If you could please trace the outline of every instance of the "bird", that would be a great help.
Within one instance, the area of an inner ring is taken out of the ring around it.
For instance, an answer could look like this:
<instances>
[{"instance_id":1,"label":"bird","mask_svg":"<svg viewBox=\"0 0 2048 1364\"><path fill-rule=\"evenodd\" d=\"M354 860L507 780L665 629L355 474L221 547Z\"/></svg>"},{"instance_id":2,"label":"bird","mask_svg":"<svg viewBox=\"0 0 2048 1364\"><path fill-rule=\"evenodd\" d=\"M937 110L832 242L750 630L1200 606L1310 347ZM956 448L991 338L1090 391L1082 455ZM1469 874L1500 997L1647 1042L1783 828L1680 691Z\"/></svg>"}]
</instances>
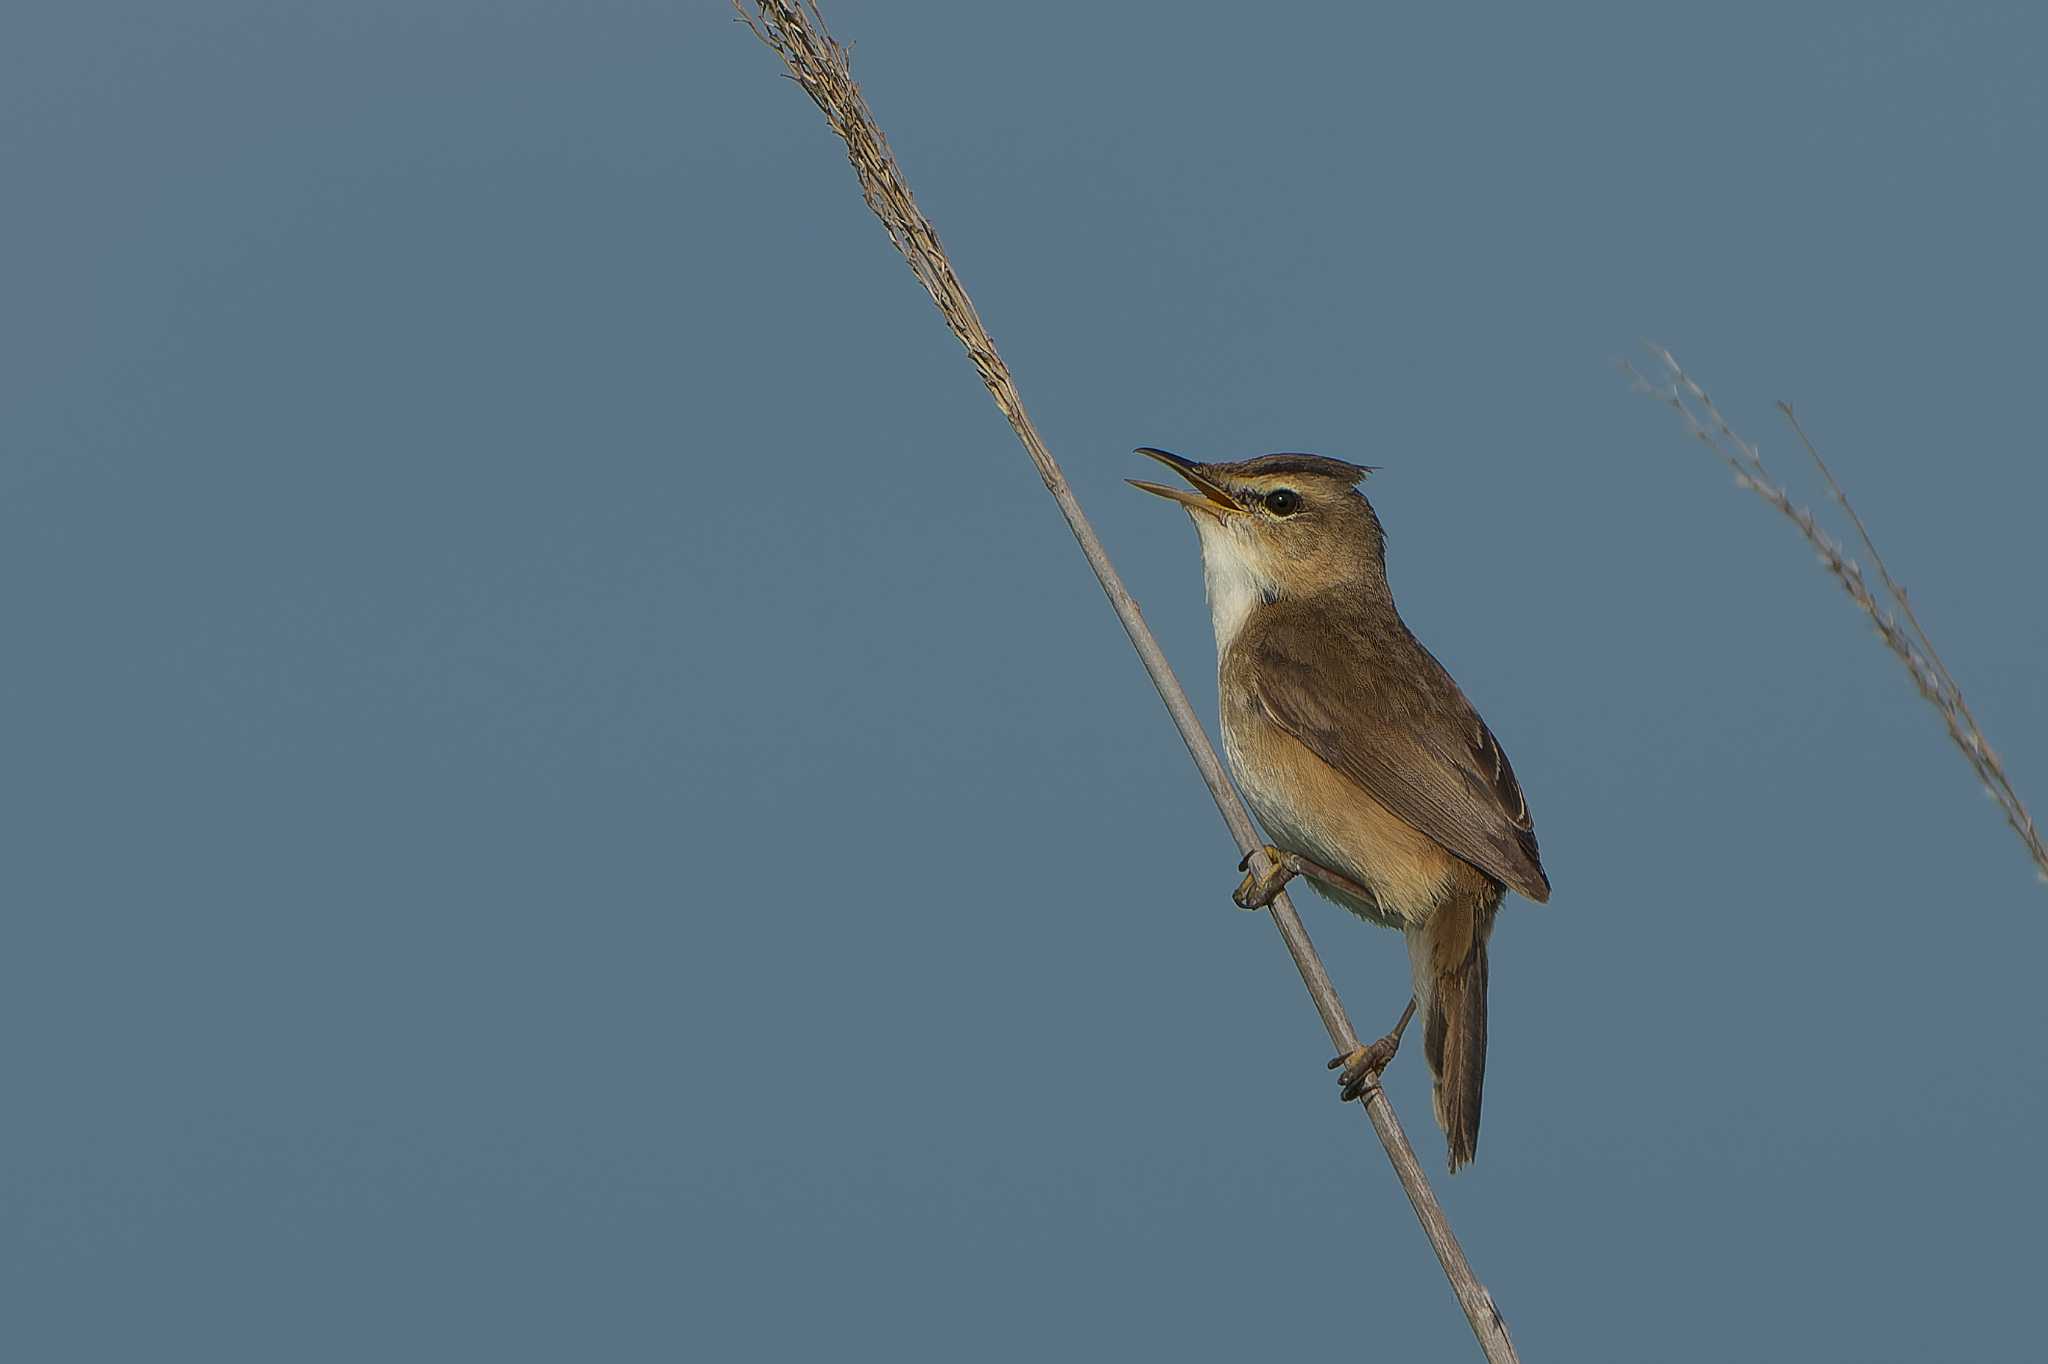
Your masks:
<instances>
[{"instance_id":1,"label":"bird","mask_svg":"<svg viewBox=\"0 0 2048 1364\"><path fill-rule=\"evenodd\" d=\"M1385 537L1377 512L1357 486L1375 469L1315 454L1275 453L1236 461L1198 462L1155 447L1135 451L1173 469L1186 488L1132 479L1133 486L1182 505L1197 529L1217 651L1221 727L1228 767L1268 837L1265 872L1248 871L1232 898L1244 909L1264 908L1295 875L1356 916L1405 934L1413 994L1392 1032L1333 1059L1342 1100L1359 1098L1376 1086L1411 1019L1420 1015L1434 1111L1454 1173L1477 1154L1487 1047L1488 941L1508 890L1542 904L1550 895L1527 802L1504 749L1446 669L1414 636L1397 610L1386 573Z\"/></svg>"}]
</instances>

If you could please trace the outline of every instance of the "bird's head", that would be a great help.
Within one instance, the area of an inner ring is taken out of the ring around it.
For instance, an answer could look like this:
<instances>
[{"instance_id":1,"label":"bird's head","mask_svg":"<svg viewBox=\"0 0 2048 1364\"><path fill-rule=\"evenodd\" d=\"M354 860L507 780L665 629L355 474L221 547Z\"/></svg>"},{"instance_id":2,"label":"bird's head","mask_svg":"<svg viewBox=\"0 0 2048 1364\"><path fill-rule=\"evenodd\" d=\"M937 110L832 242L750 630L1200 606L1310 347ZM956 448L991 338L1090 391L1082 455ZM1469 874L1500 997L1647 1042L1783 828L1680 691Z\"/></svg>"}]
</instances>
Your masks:
<instances>
[{"instance_id":1,"label":"bird's head","mask_svg":"<svg viewBox=\"0 0 2048 1364\"><path fill-rule=\"evenodd\" d=\"M1376 513L1356 486L1372 468L1312 454L1270 454L1240 461L1201 463L1153 447L1135 451L1171 467L1190 487L1183 488L1129 479L1136 488L1182 504L1199 532L1212 598L1221 580L1230 580L1270 601L1282 597L1305 597L1324 590L1354 585L1385 592L1384 537Z\"/></svg>"}]
</instances>

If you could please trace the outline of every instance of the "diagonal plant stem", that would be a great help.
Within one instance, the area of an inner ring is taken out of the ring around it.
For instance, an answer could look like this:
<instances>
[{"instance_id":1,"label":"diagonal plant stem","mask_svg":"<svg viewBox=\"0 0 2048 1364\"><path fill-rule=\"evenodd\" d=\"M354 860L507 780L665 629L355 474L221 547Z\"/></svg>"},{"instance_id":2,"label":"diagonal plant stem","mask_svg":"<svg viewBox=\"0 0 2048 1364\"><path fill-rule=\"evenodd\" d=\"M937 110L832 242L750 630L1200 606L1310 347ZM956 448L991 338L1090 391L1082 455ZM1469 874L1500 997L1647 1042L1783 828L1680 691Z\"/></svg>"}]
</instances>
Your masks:
<instances>
[{"instance_id":1,"label":"diagonal plant stem","mask_svg":"<svg viewBox=\"0 0 2048 1364\"><path fill-rule=\"evenodd\" d=\"M1251 855L1254 870L1265 870L1263 846L1185 693L1059 468L1028 415L1017 388L928 220L923 215L851 73L846 51L831 37L813 0L733 0L744 23L781 58L790 75L821 110L833 132L842 138L865 199L966 350L989 392L1021 441L1087 558L1241 850ZM1518 1359L1497 1307L1472 1270L1383 1090L1375 1086L1365 1094L1365 1110L1487 1358L1497 1364ZM1333 1043L1347 1053L1359 1043L1333 986L1287 895L1275 898L1269 911Z\"/></svg>"},{"instance_id":2,"label":"diagonal plant stem","mask_svg":"<svg viewBox=\"0 0 2048 1364\"><path fill-rule=\"evenodd\" d=\"M1734 471L1738 486L1753 492L1794 524L1853 602L1873 620L1880 638L1905 668L1918 693L1941 715L1949 735L2026 850L2042 879L2048 882L2048 845L1977 723L1960 688L1915 614L1906 589L1893 578L1863 521L1788 402L1776 406L1825 482L1831 497L1841 507L1876 572L1878 591L1873 592L1862 568L1768 472L1756 443L1737 435L1698 382L1682 368L1667 348L1646 346L1663 370L1661 381L1652 381L1624 359L1620 364L1636 388L1674 408L1690 433Z\"/></svg>"}]
</instances>

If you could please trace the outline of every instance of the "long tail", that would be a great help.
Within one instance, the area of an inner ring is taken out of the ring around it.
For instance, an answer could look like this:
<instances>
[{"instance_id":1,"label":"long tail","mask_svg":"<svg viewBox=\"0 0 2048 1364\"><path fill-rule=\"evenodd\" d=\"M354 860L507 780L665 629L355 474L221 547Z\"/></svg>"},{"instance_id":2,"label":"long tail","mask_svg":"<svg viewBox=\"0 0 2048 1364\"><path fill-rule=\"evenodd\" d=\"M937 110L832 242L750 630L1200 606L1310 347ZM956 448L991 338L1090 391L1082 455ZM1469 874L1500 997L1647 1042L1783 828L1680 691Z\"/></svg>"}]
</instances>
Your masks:
<instances>
[{"instance_id":1,"label":"long tail","mask_svg":"<svg viewBox=\"0 0 2048 1364\"><path fill-rule=\"evenodd\" d=\"M1493 924L1493 906L1456 903L1441 907L1421 929L1410 929L1407 935L1418 1008L1424 1023L1424 1051L1433 1081L1433 1106L1437 1124L1446 1134L1450 1169L1454 1172L1474 1158L1480 1124L1487 1045L1488 940Z\"/></svg>"}]
</instances>

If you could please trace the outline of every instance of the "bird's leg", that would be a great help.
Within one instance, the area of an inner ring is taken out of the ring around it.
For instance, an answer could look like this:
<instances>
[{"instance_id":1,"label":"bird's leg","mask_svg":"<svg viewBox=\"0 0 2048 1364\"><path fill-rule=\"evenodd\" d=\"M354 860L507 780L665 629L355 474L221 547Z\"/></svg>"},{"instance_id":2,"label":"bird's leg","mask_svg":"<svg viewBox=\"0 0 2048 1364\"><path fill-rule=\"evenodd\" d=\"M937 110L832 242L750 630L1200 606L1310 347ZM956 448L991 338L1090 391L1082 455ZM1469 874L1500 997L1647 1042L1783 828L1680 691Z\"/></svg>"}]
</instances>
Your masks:
<instances>
[{"instance_id":1,"label":"bird's leg","mask_svg":"<svg viewBox=\"0 0 2048 1364\"><path fill-rule=\"evenodd\" d=\"M1412 996L1399 1021L1391 1032L1369 1045L1363 1045L1330 1060L1327 1069L1342 1069L1340 1076L1340 1100L1347 1101L1359 1098L1376 1085L1380 1074L1396 1054L1402 1035L1416 1011L1416 1002Z\"/></svg>"},{"instance_id":2,"label":"bird's leg","mask_svg":"<svg viewBox=\"0 0 2048 1364\"><path fill-rule=\"evenodd\" d=\"M1231 898L1240 908L1253 911L1268 907L1290 879L1298 875L1307 875L1347 893L1368 904L1378 903L1374 892L1351 878L1295 853L1285 851L1269 844L1262 849L1269 865L1263 876L1248 870L1253 854L1247 853L1239 862L1238 869L1246 874Z\"/></svg>"}]
</instances>

